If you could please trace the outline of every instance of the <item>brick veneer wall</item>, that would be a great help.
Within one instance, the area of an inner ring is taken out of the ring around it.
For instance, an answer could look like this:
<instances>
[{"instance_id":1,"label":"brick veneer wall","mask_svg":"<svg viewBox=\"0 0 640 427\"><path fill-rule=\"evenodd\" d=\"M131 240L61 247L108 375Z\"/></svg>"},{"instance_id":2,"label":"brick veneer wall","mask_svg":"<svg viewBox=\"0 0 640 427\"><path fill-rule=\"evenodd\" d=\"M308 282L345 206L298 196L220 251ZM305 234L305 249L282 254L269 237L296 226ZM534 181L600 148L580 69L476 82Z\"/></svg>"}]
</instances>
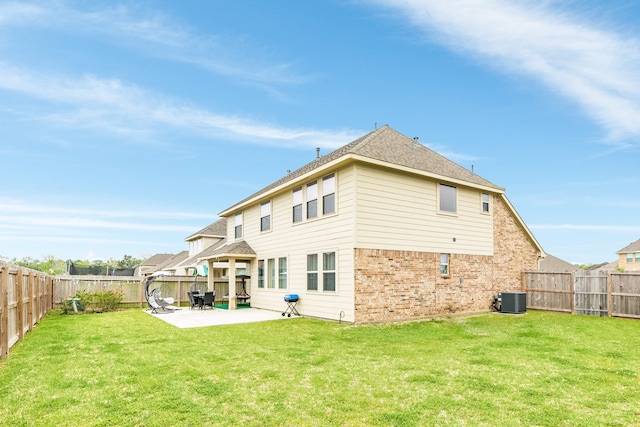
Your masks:
<instances>
[{"instance_id":1,"label":"brick veneer wall","mask_svg":"<svg viewBox=\"0 0 640 427\"><path fill-rule=\"evenodd\" d=\"M417 319L440 315L491 311L494 294L501 291L518 291L522 289L521 278L522 270L537 268L538 253L534 244L512 215L500 196L496 196L493 203L494 231L494 256L480 255L450 254L450 276L444 277L439 274L440 253L373 249L356 249L354 253L355 259L355 319L356 324Z\"/></svg>"}]
</instances>

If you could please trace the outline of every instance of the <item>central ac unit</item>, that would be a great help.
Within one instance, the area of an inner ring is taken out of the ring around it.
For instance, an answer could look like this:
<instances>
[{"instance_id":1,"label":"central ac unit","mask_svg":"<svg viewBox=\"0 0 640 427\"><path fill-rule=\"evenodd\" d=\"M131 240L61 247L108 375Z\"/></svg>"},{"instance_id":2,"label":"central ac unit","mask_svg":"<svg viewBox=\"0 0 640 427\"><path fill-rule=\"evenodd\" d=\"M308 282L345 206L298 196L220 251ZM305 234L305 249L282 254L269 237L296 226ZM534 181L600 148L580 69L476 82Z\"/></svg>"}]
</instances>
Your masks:
<instances>
[{"instance_id":1,"label":"central ac unit","mask_svg":"<svg viewBox=\"0 0 640 427\"><path fill-rule=\"evenodd\" d=\"M526 312L526 292L502 292L494 296L494 302L493 304L497 311L504 313L518 314Z\"/></svg>"}]
</instances>

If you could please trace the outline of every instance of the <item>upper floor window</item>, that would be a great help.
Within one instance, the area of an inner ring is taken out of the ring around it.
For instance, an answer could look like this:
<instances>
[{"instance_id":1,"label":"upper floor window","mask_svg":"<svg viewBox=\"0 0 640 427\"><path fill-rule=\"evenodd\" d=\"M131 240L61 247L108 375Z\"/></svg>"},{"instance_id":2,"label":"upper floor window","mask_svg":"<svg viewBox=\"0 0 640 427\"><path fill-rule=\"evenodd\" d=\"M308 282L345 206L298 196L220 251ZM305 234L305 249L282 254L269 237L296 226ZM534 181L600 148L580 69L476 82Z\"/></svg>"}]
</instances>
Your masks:
<instances>
[{"instance_id":1,"label":"upper floor window","mask_svg":"<svg viewBox=\"0 0 640 427\"><path fill-rule=\"evenodd\" d=\"M635 256L635 262L640 262L640 253L636 253Z\"/></svg>"},{"instance_id":2,"label":"upper floor window","mask_svg":"<svg viewBox=\"0 0 640 427\"><path fill-rule=\"evenodd\" d=\"M323 208L323 214L335 213L335 174L330 174L322 179Z\"/></svg>"},{"instance_id":3,"label":"upper floor window","mask_svg":"<svg viewBox=\"0 0 640 427\"><path fill-rule=\"evenodd\" d=\"M317 209L317 205L318 189L317 180L307 184L306 192L307 200L307 219L317 217L318 212Z\"/></svg>"},{"instance_id":4,"label":"upper floor window","mask_svg":"<svg viewBox=\"0 0 640 427\"><path fill-rule=\"evenodd\" d=\"M438 196L439 200L439 211L446 212L457 213L457 187L445 184L439 184L439 192Z\"/></svg>"},{"instance_id":5,"label":"upper floor window","mask_svg":"<svg viewBox=\"0 0 640 427\"><path fill-rule=\"evenodd\" d=\"M303 202L302 187L294 189L292 193L293 213L293 221L294 223L302 221L302 200Z\"/></svg>"},{"instance_id":6,"label":"upper floor window","mask_svg":"<svg viewBox=\"0 0 640 427\"><path fill-rule=\"evenodd\" d=\"M267 201L260 205L260 231L267 231L271 229L271 201Z\"/></svg>"},{"instance_id":7,"label":"upper floor window","mask_svg":"<svg viewBox=\"0 0 640 427\"><path fill-rule=\"evenodd\" d=\"M482 193L481 196L482 212L485 213L489 213L490 209L489 202L490 204L490 199L489 194L485 193Z\"/></svg>"},{"instance_id":8,"label":"upper floor window","mask_svg":"<svg viewBox=\"0 0 640 427\"><path fill-rule=\"evenodd\" d=\"M235 238L242 238L242 234L243 232L242 228L243 224L243 214L244 213L240 212L235 215Z\"/></svg>"},{"instance_id":9,"label":"upper floor window","mask_svg":"<svg viewBox=\"0 0 640 427\"><path fill-rule=\"evenodd\" d=\"M631 263L629 262L633 262L633 253L627 253L626 256L626 262Z\"/></svg>"}]
</instances>

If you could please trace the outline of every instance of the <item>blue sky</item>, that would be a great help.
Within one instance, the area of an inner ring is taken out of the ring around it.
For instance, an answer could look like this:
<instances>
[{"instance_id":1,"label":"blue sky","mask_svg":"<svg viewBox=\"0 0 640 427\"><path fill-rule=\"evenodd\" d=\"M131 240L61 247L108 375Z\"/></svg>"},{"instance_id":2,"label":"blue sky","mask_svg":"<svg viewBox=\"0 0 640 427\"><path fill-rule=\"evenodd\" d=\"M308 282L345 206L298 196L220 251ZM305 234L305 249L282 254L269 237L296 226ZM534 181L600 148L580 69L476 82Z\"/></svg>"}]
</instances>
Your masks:
<instances>
[{"instance_id":1,"label":"blue sky","mask_svg":"<svg viewBox=\"0 0 640 427\"><path fill-rule=\"evenodd\" d=\"M463 0L171 1L60 1L0 2L0 256L10 258L55 256L64 259L120 259L125 254L142 257L157 253L176 253L187 248L184 238L216 220L220 211L314 159L316 146L326 153L386 123L422 143L507 190L507 196L547 252L570 262L595 263L614 260L615 252L640 237L640 28L640 2L628 0L589 1Z\"/></svg>"}]
</instances>

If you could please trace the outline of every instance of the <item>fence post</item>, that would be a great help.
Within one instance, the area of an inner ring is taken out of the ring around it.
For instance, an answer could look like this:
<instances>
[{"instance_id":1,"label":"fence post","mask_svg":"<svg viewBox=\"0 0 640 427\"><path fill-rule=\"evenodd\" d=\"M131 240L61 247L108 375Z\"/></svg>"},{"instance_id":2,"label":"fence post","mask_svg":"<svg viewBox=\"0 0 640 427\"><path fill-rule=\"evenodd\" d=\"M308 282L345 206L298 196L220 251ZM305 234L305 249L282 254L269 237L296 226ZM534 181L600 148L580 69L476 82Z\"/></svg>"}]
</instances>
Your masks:
<instances>
[{"instance_id":1,"label":"fence post","mask_svg":"<svg viewBox=\"0 0 640 427\"><path fill-rule=\"evenodd\" d=\"M24 278L22 269L18 269L16 276L16 294L17 304L16 308L18 335L18 340L22 340L24 337L24 327L25 329L24 320L25 316L24 309L24 301L25 297L24 292ZM28 322L30 325L31 318L29 318Z\"/></svg>"},{"instance_id":2,"label":"fence post","mask_svg":"<svg viewBox=\"0 0 640 427\"><path fill-rule=\"evenodd\" d=\"M34 313L36 309L36 304L34 301L35 290L34 279L34 273L30 273L28 277L28 285L27 289L28 299L27 309L29 322L29 331L33 330L33 321ZM36 314L37 317L37 311Z\"/></svg>"},{"instance_id":3,"label":"fence post","mask_svg":"<svg viewBox=\"0 0 640 427\"><path fill-rule=\"evenodd\" d=\"M612 317L613 304L612 301L612 276L611 272L607 272L607 301L608 317Z\"/></svg>"},{"instance_id":4,"label":"fence post","mask_svg":"<svg viewBox=\"0 0 640 427\"><path fill-rule=\"evenodd\" d=\"M575 314L575 280L576 280L574 272L571 272L570 291L571 298L570 309L571 314Z\"/></svg>"},{"instance_id":5,"label":"fence post","mask_svg":"<svg viewBox=\"0 0 640 427\"><path fill-rule=\"evenodd\" d=\"M0 266L0 359L7 358L8 356L9 339L8 326L8 284L9 266Z\"/></svg>"}]
</instances>

